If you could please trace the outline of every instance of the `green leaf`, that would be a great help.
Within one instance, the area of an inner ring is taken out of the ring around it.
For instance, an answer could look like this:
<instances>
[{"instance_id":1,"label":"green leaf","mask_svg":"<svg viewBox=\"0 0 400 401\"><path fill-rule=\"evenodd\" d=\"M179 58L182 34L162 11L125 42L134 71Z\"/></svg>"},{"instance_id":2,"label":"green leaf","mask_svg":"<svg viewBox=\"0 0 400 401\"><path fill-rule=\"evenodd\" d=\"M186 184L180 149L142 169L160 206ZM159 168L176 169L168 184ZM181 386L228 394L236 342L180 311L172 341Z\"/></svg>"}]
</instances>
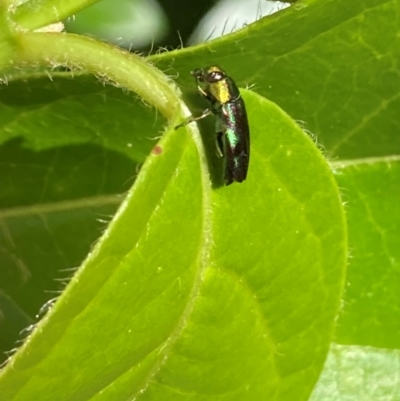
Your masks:
<instances>
[{"instance_id":1,"label":"green leaf","mask_svg":"<svg viewBox=\"0 0 400 401\"><path fill-rule=\"evenodd\" d=\"M4 143L0 149L0 206L1 210L0 253L2 264L0 279L4 293L2 308L4 319L1 340L1 349L7 351L13 348L19 332L35 321L35 317L42 305L59 294L105 228L123 198L120 194L128 190L137 174L137 162L142 162L155 144L154 137L157 133L142 134L143 121L149 121L150 128L160 128L162 121L161 117L156 118L150 108L140 106L135 98L114 87L102 85L98 80L85 76L77 76L72 80L67 74L59 74L52 79L28 77L29 81L11 81L8 86L0 86L0 112L1 118L0 141Z\"/></svg>"},{"instance_id":2,"label":"green leaf","mask_svg":"<svg viewBox=\"0 0 400 401\"><path fill-rule=\"evenodd\" d=\"M345 301L337 329L337 342L344 344L357 344L392 349L400 349L400 337L393 333L400 333L400 297L399 263L400 257L399 241L400 203L400 158L396 156L344 163L339 162L337 179L343 193L347 211L350 243L354 246L351 250L351 263L348 270L348 286L345 293Z\"/></svg>"},{"instance_id":3,"label":"green leaf","mask_svg":"<svg viewBox=\"0 0 400 401\"><path fill-rule=\"evenodd\" d=\"M117 88L109 85L105 86L99 80L87 75L73 75L62 73L53 74L52 82L41 74L22 76L24 80L16 79L10 82L10 85L0 87L0 112L2 117L0 123L0 144L12 139L23 138L23 147L36 151L42 151L76 145L86 145L103 148L116 152L133 160L143 162L158 138L164 120L149 107L141 107L137 98L131 95L127 95ZM152 131L148 135L140 133L143 128Z\"/></svg>"},{"instance_id":4,"label":"green leaf","mask_svg":"<svg viewBox=\"0 0 400 401\"><path fill-rule=\"evenodd\" d=\"M197 67L201 67L216 63L226 70L241 86L254 85L256 91L276 103L295 119L304 122L306 128L313 133L331 156L347 159L398 154L400 150L400 135L392 135L399 132L398 121L400 78L398 69L400 41L396 17L400 12L400 3L393 0L366 0L362 1L327 0L301 2L246 27L235 33L205 44L151 57L160 68L168 69L169 73L179 72L178 83L188 87L193 85L189 71Z\"/></svg>"},{"instance_id":5,"label":"green leaf","mask_svg":"<svg viewBox=\"0 0 400 401\"><path fill-rule=\"evenodd\" d=\"M251 165L246 183L211 189L218 167L209 180L208 165L219 166L213 153L204 153L203 143L194 124L166 133L144 165L135 183L113 221L59 300L4 370L0 379L3 394L10 400L45 399L79 399L113 400L134 398L163 399L237 399L258 400L268 395L277 399L304 399L310 392L317 378L332 336L343 281L346 247L343 212L336 185L324 159L310 139L278 107L252 92L243 91L251 123L252 145ZM215 137L204 127L206 149Z\"/></svg>"},{"instance_id":6,"label":"green leaf","mask_svg":"<svg viewBox=\"0 0 400 401\"><path fill-rule=\"evenodd\" d=\"M354 401L361 399L388 401L399 398L398 390L399 340L400 322L399 318L400 300L398 296L400 290L399 269L400 252L398 247L400 218L398 207L400 200L400 168L399 156L335 163L337 180L346 203L351 258L348 270L346 290L336 332L336 344L332 345L324 370L315 389L311 401L344 399Z\"/></svg>"}]
</instances>

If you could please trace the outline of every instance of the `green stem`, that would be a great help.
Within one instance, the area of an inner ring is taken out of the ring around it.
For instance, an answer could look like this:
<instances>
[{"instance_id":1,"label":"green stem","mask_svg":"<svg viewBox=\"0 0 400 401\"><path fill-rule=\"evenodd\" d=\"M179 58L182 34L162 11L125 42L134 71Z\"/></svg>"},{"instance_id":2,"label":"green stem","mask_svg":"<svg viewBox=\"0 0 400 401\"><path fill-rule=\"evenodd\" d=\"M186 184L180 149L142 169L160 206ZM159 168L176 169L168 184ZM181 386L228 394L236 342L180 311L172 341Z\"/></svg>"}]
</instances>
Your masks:
<instances>
[{"instance_id":1,"label":"green stem","mask_svg":"<svg viewBox=\"0 0 400 401\"><path fill-rule=\"evenodd\" d=\"M142 57L90 38L74 34L58 33L28 33L19 33L14 38L15 45L13 59L4 59L0 53L0 67L21 66L44 66L53 67L64 66L74 69L84 70L122 87L125 87L135 92L148 103L156 107L168 120L175 117L181 102L179 92L173 83L160 71L145 61Z\"/></svg>"},{"instance_id":2,"label":"green stem","mask_svg":"<svg viewBox=\"0 0 400 401\"><path fill-rule=\"evenodd\" d=\"M32 30L46 26L53 23L62 21L68 17L88 6L98 1L99 0L29 0L18 7L15 12L13 19L19 26L28 30Z\"/></svg>"}]
</instances>

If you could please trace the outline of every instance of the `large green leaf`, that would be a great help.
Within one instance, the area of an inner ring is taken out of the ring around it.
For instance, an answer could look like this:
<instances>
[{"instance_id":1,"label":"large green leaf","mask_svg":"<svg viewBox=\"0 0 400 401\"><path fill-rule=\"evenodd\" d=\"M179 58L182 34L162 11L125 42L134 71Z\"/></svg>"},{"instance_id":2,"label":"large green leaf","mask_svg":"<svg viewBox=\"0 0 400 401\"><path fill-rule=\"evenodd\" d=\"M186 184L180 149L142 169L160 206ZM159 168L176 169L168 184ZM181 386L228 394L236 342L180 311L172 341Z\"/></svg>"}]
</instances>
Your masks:
<instances>
[{"instance_id":1,"label":"large green leaf","mask_svg":"<svg viewBox=\"0 0 400 401\"><path fill-rule=\"evenodd\" d=\"M165 135L145 164L115 219L62 296L33 334L3 371L1 386L4 396L11 400L41 399L112 400L132 398L155 399L202 399L259 399L269 394L277 399L304 399L310 392L317 378L329 346L340 297L346 253L343 215L337 188L322 155L308 137L277 107L251 92L244 92L252 131L252 155L248 181L243 184L213 189L211 184L218 183L218 161L211 151L204 154L203 143L193 124ZM204 138L206 149L213 143L213 134ZM213 166L210 179L207 172L209 165Z\"/></svg>"}]
</instances>

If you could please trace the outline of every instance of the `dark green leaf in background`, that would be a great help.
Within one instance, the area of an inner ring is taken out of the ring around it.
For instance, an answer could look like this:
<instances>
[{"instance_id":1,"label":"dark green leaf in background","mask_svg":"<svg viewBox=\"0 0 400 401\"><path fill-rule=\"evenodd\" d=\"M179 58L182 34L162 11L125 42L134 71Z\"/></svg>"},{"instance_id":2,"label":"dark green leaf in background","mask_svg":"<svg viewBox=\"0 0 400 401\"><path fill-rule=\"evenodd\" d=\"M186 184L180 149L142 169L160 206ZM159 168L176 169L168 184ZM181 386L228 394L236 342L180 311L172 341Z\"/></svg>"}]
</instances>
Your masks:
<instances>
[{"instance_id":1,"label":"dark green leaf in background","mask_svg":"<svg viewBox=\"0 0 400 401\"><path fill-rule=\"evenodd\" d=\"M387 158L366 160L362 162L339 163L339 172L336 177L341 188L343 198L346 202L349 230L349 242L355 246L350 250L351 262L348 271L348 285L346 289L342 315L339 320L337 330L337 341L343 344L355 344L392 349L400 349L400 269L399 265L400 251L398 239L400 215L400 157L388 157Z\"/></svg>"},{"instance_id":2,"label":"dark green leaf in background","mask_svg":"<svg viewBox=\"0 0 400 401\"><path fill-rule=\"evenodd\" d=\"M95 241L106 227L124 197L118 196L128 190L137 174L137 163L142 161L156 142L148 137L158 134L140 135L140 122L147 117L153 127L159 127L159 121L149 107L135 108L135 100L113 87L101 85L97 80L86 76L76 77L72 80L64 75L52 81L46 78L12 82L0 88L2 135L3 145L0 149L0 202L1 206L0 251L2 262L0 273L5 302L11 298L16 305L11 309L21 311L16 318L12 313L4 313L5 327L12 324L7 335L1 336L2 350L10 350L14 345L18 332L34 321L34 317L45 302L59 294L73 270L79 266ZM105 103L110 113L104 113ZM135 128L139 135L131 135Z\"/></svg>"},{"instance_id":3,"label":"dark green leaf in background","mask_svg":"<svg viewBox=\"0 0 400 401\"><path fill-rule=\"evenodd\" d=\"M336 330L336 342L332 346L326 365L313 394L312 401L326 401L343 399L396 400L400 397L398 389L400 321L399 317L400 303L400 279L398 238L399 234L400 174L399 157L388 157L335 163L336 175L346 207L348 221L350 249L350 257L343 303Z\"/></svg>"},{"instance_id":4,"label":"dark green leaf in background","mask_svg":"<svg viewBox=\"0 0 400 401\"><path fill-rule=\"evenodd\" d=\"M261 20L232 35L224 37L214 42L156 56L150 58L161 68L180 71L178 82L187 87L193 86L189 70L216 62L226 68L241 86L254 85L256 91L279 105L294 118L305 122L306 126L326 149L329 156L344 159L398 154L400 150L400 138L398 120L400 81L400 74L397 67L400 62L400 42L398 18L400 6L395 0L367 0L361 1L328 0L322 1L303 2L303 8L296 5Z\"/></svg>"}]
</instances>

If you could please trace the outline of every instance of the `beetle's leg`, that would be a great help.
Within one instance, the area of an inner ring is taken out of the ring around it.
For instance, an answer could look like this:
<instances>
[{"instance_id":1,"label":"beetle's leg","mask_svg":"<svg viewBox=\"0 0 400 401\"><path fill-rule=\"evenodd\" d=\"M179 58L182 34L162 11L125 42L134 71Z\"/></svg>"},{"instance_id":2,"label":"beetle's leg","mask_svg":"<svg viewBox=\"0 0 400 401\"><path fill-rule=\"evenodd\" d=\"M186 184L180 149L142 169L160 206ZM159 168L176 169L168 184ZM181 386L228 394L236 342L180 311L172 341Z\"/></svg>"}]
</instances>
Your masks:
<instances>
[{"instance_id":1,"label":"beetle's leg","mask_svg":"<svg viewBox=\"0 0 400 401\"><path fill-rule=\"evenodd\" d=\"M176 126L175 125L175 130L184 126L188 124L202 119L208 116L212 113L210 109L205 109L200 116L196 117L192 116L182 123Z\"/></svg>"}]
</instances>

